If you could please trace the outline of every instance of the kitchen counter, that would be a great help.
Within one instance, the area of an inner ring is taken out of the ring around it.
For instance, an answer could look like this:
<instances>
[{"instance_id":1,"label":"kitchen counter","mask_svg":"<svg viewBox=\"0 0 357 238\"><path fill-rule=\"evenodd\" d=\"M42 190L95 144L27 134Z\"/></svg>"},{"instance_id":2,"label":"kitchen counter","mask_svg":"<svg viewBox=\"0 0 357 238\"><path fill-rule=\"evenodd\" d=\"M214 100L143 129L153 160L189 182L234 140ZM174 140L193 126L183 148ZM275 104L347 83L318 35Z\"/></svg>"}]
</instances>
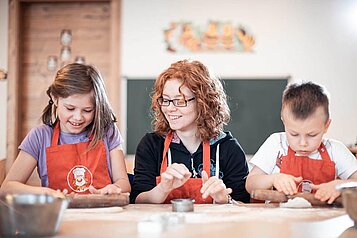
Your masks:
<instances>
[{"instance_id":1,"label":"kitchen counter","mask_svg":"<svg viewBox=\"0 0 357 238\"><path fill-rule=\"evenodd\" d=\"M283 237L357 237L357 229L353 228L353 222L346 214L343 208L308 208L302 209L280 208L272 204L250 204L238 205L230 204L220 205L216 204L206 205L195 205L194 212L186 213L174 213L170 205L136 204L131 204L123 207L84 209L67 209L64 215L60 229L56 237L128 237L132 238L139 237L178 237L183 238L190 237L194 238L201 237L272 237L276 238Z\"/></svg>"}]
</instances>

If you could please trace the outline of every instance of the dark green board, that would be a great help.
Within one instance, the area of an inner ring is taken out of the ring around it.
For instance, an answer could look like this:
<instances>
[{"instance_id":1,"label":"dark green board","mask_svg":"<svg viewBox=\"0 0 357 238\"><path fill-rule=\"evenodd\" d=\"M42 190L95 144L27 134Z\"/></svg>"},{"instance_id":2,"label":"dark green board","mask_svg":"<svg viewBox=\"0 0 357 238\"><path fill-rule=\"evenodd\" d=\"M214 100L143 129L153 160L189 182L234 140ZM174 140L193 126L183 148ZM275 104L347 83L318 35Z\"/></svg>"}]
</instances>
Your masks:
<instances>
[{"instance_id":1,"label":"dark green board","mask_svg":"<svg viewBox=\"0 0 357 238\"><path fill-rule=\"evenodd\" d=\"M288 78L260 79L223 79L225 89L228 96L228 102L231 112L231 120L225 129L231 131L234 137L236 137L247 154L254 154L260 146L271 133L284 130L280 117L281 99L282 93L288 82ZM146 132L151 132L151 122L152 118L150 110L151 98L150 99L153 83L153 79L128 79L127 84L127 154L135 154L137 144Z\"/></svg>"}]
</instances>

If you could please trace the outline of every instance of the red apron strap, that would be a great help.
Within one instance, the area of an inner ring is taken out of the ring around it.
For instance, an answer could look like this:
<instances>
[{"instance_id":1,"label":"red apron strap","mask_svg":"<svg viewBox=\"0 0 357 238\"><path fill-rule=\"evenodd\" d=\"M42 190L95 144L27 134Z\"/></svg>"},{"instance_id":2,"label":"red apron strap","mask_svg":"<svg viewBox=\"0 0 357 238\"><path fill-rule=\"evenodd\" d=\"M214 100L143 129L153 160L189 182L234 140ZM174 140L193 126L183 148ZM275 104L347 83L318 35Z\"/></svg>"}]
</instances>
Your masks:
<instances>
[{"instance_id":1,"label":"red apron strap","mask_svg":"<svg viewBox=\"0 0 357 238\"><path fill-rule=\"evenodd\" d=\"M166 155L167 153L174 134L173 135L173 131L169 131L165 138L163 155L162 162L160 170L160 175L167 170L167 157ZM203 170L205 170L210 178L211 175L210 174L210 146L209 141L205 141L204 143L203 141Z\"/></svg>"},{"instance_id":2,"label":"red apron strap","mask_svg":"<svg viewBox=\"0 0 357 238\"><path fill-rule=\"evenodd\" d=\"M295 156L295 151L292 150L290 146L288 146L288 154L287 155L288 157Z\"/></svg>"},{"instance_id":3,"label":"red apron strap","mask_svg":"<svg viewBox=\"0 0 357 238\"><path fill-rule=\"evenodd\" d=\"M211 177L210 172L210 146L209 141L204 141L203 144L203 170L207 172L208 177Z\"/></svg>"},{"instance_id":4,"label":"red apron strap","mask_svg":"<svg viewBox=\"0 0 357 238\"><path fill-rule=\"evenodd\" d=\"M164 144L164 148L162 162L160 170L160 174L161 174L166 171L167 167L167 157L166 155L168 151L169 147L170 144L173 137L173 131L169 131L167 135L166 136Z\"/></svg>"},{"instance_id":5,"label":"red apron strap","mask_svg":"<svg viewBox=\"0 0 357 238\"><path fill-rule=\"evenodd\" d=\"M57 122L54 127L53 132L51 143L51 146L56 146L58 145L60 130L60 124L61 123Z\"/></svg>"},{"instance_id":6,"label":"red apron strap","mask_svg":"<svg viewBox=\"0 0 357 238\"><path fill-rule=\"evenodd\" d=\"M319 148L320 149L318 149L323 161L326 162L332 161L331 160L329 156L326 148L324 144L322 142L320 146Z\"/></svg>"}]
</instances>

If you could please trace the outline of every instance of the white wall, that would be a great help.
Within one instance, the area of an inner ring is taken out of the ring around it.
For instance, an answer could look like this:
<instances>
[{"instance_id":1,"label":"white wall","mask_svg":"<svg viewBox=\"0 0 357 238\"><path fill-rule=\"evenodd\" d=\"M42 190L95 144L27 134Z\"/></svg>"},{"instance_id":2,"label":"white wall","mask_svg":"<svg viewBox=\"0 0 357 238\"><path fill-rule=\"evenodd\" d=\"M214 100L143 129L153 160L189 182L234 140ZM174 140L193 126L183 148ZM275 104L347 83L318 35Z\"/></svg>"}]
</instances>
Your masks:
<instances>
[{"instance_id":1,"label":"white wall","mask_svg":"<svg viewBox=\"0 0 357 238\"><path fill-rule=\"evenodd\" d=\"M327 136L340 140L346 144L355 143L357 135L357 19L357 1L351 0L317 0L313 1L307 0L294 1L290 0L175 0L168 1L164 0L144 1L140 0L123 0L122 45L122 74L127 77L155 77L171 63L184 58L198 59L205 63L219 77L262 76L278 76L292 75L292 82L301 79L314 81L325 85L330 92L331 98L330 108L333 121ZM256 45L253 54L239 53L198 53L192 54L180 53L172 54L165 51L163 35L163 29L167 28L171 21L190 21L194 24L204 26L209 20L230 21L247 26L253 33L256 38Z\"/></svg>"},{"instance_id":2,"label":"white wall","mask_svg":"<svg viewBox=\"0 0 357 238\"><path fill-rule=\"evenodd\" d=\"M7 35L8 29L8 1L1 0L0 3L0 68L4 69L8 69L7 61L8 53L6 49L8 49L8 33ZM0 81L0 160L6 157L6 123L7 117L6 119L7 106L6 102L7 98L7 80L5 81Z\"/></svg>"},{"instance_id":3,"label":"white wall","mask_svg":"<svg viewBox=\"0 0 357 238\"><path fill-rule=\"evenodd\" d=\"M155 77L171 63L180 59L188 58L202 60L218 77L271 76L291 75L293 80L301 79L312 80L325 85L331 93L331 111L333 122L327 135L348 144L355 143L357 135L357 30L357 1L353 0L298 0L169 0L123 0L122 45L122 69L123 76L132 77ZM254 34L256 38L256 45L253 54L231 53L170 54L165 51L163 32L170 22L186 20L198 25L205 25L209 20L230 21L247 26ZM0 67L7 69L7 50L2 50L8 48L8 1L0 0ZM5 157L7 81L0 83L0 158ZM121 117L125 117L125 110L123 110Z\"/></svg>"}]
</instances>

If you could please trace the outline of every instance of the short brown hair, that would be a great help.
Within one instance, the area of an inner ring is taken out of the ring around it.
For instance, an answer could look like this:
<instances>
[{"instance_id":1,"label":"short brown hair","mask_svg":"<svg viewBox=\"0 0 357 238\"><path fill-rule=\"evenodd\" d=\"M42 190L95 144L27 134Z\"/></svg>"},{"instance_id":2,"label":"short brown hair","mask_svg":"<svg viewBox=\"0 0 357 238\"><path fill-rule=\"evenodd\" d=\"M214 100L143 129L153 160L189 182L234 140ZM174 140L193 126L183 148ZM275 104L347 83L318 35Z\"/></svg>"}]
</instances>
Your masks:
<instances>
[{"instance_id":1,"label":"short brown hair","mask_svg":"<svg viewBox=\"0 0 357 238\"><path fill-rule=\"evenodd\" d=\"M182 81L182 83L180 87L185 86L193 92L196 98L198 115L196 120L199 136L203 140L208 140L217 137L223 129L223 126L227 124L230 119L230 111L227 103L226 94L224 91L222 84L218 78L211 77L207 68L200 61L193 61L183 60L172 64L169 68L162 72L157 78L155 82L152 97L152 104L151 108L154 115L153 124L155 132L164 135L170 130L169 124L161 110L160 106L157 102L158 98L162 97L164 86L167 81L173 79L178 79ZM186 96L182 94L183 97Z\"/></svg>"},{"instance_id":2,"label":"short brown hair","mask_svg":"<svg viewBox=\"0 0 357 238\"><path fill-rule=\"evenodd\" d=\"M289 84L284 91L282 99L282 109L287 106L288 106L296 119L306 119L315 112L317 108L321 106L325 112L326 116L326 123L329 118L329 102L328 93L326 89L322 86L312 82L304 82L298 83Z\"/></svg>"}]
</instances>

